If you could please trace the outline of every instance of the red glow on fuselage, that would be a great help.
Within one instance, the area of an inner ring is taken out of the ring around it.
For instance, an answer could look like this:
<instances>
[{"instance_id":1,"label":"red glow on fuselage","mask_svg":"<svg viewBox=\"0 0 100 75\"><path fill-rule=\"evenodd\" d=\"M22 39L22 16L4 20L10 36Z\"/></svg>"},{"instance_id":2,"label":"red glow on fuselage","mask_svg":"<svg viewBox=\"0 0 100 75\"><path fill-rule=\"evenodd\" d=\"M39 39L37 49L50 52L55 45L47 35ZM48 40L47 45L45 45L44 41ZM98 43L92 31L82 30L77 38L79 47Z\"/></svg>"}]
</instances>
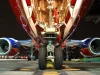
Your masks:
<instances>
[{"instance_id":1,"label":"red glow on fuselage","mask_svg":"<svg viewBox=\"0 0 100 75\"><path fill-rule=\"evenodd\" d=\"M68 13L65 19L65 23L67 23L70 17L71 16L69 10Z\"/></svg>"},{"instance_id":2,"label":"red glow on fuselage","mask_svg":"<svg viewBox=\"0 0 100 75\"><path fill-rule=\"evenodd\" d=\"M71 3L72 6L74 6L76 2L76 0L72 0Z\"/></svg>"},{"instance_id":3,"label":"red glow on fuselage","mask_svg":"<svg viewBox=\"0 0 100 75\"><path fill-rule=\"evenodd\" d=\"M30 0L26 0L27 6L30 6L31 5L31 1Z\"/></svg>"}]
</instances>

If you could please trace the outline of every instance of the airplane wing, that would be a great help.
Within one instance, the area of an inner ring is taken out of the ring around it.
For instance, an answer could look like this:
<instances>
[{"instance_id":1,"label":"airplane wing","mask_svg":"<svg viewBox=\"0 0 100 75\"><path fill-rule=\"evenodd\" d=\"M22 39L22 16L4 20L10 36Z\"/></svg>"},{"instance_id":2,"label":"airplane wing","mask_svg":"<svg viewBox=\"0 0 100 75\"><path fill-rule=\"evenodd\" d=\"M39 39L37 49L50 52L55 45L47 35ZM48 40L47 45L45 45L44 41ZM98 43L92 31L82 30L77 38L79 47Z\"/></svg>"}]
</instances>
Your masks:
<instances>
[{"instance_id":1,"label":"airplane wing","mask_svg":"<svg viewBox=\"0 0 100 75\"><path fill-rule=\"evenodd\" d=\"M83 42L82 40L74 40L68 39L70 40L67 40L66 46L68 47L77 46L81 46Z\"/></svg>"},{"instance_id":2,"label":"airplane wing","mask_svg":"<svg viewBox=\"0 0 100 75\"><path fill-rule=\"evenodd\" d=\"M33 40L19 40L17 41L21 44L19 45L22 46L33 47L34 45L32 41Z\"/></svg>"}]
</instances>

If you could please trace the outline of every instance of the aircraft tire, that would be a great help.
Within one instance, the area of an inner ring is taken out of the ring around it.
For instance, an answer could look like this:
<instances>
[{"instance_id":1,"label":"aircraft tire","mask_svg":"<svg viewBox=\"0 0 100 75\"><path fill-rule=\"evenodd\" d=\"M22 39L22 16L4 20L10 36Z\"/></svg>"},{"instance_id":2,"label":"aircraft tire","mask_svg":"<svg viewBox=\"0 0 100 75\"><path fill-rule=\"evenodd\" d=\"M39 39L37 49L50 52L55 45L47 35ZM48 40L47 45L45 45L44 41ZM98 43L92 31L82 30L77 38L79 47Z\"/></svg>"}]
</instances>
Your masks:
<instances>
[{"instance_id":1,"label":"aircraft tire","mask_svg":"<svg viewBox=\"0 0 100 75\"><path fill-rule=\"evenodd\" d=\"M69 56L68 61L71 61L72 58L70 57Z\"/></svg>"},{"instance_id":2,"label":"aircraft tire","mask_svg":"<svg viewBox=\"0 0 100 75\"><path fill-rule=\"evenodd\" d=\"M31 61L31 59L28 55L28 61Z\"/></svg>"},{"instance_id":3,"label":"aircraft tire","mask_svg":"<svg viewBox=\"0 0 100 75\"><path fill-rule=\"evenodd\" d=\"M62 51L61 47L55 47L55 50L54 55L55 53L54 65L55 69L59 70L62 69L63 59Z\"/></svg>"},{"instance_id":4,"label":"aircraft tire","mask_svg":"<svg viewBox=\"0 0 100 75\"><path fill-rule=\"evenodd\" d=\"M42 70L46 69L47 60L46 56L47 58L47 54L46 47L45 46L41 46L39 50L38 61L39 69Z\"/></svg>"}]
</instances>

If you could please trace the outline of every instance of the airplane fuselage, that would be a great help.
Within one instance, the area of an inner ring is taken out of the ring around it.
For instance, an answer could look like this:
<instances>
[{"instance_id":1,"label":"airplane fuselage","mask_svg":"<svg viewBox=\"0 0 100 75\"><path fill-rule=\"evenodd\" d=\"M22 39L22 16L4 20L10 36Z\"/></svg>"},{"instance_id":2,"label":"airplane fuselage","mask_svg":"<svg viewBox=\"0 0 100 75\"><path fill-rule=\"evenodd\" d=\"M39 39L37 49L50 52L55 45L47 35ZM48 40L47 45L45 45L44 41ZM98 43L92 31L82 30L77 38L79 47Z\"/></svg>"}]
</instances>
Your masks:
<instances>
[{"instance_id":1,"label":"airplane fuselage","mask_svg":"<svg viewBox=\"0 0 100 75\"><path fill-rule=\"evenodd\" d=\"M33 0L9 0L9 1L14 12L18 20L22 26L29 35L34 41L36 43L38 43L38 40L42 41L43 43L45 39L44 40L44 36L47 32L47 34L57 34L57 36L56 36L58 40L55 41L59 42L62 42L71 35L76 28L78 24L84 16L84 15L86 12L91 2L91 0L60 0L62 1L54 0L54 1L50 3L50 0L39 0L41 1L35 0L37 1Z\"/></svg>"}]
</instances>

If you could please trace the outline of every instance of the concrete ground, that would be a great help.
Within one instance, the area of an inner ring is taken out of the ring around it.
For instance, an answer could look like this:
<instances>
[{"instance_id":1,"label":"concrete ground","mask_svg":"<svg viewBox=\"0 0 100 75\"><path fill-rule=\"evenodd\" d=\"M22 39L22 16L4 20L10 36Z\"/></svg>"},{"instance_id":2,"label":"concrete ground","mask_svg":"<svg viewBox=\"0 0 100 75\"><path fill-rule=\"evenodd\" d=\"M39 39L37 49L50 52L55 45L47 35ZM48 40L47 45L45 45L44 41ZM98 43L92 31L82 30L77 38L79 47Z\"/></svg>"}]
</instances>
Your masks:
<instances>
[{"instance_id":1,"label":"concrete ground","mask_svg":"<svg viewBox=\"0 0 100 75\"><path fill-rule=\"evenodd\" d=\"M55 70L52 64L50 62L47 66L47 69L45 70L39 70L38 66L38 62L36 61L27 61L26 59L24 60L19 60L21 59L15 60L17 59L11 60L7 59L9 60L0 60L0 75L100 75L100 63L98 62L92 62L94 63L90 62L74 62L64 61L63 65L63 69L61 70Z\"/></svg>"}]
</instances>

